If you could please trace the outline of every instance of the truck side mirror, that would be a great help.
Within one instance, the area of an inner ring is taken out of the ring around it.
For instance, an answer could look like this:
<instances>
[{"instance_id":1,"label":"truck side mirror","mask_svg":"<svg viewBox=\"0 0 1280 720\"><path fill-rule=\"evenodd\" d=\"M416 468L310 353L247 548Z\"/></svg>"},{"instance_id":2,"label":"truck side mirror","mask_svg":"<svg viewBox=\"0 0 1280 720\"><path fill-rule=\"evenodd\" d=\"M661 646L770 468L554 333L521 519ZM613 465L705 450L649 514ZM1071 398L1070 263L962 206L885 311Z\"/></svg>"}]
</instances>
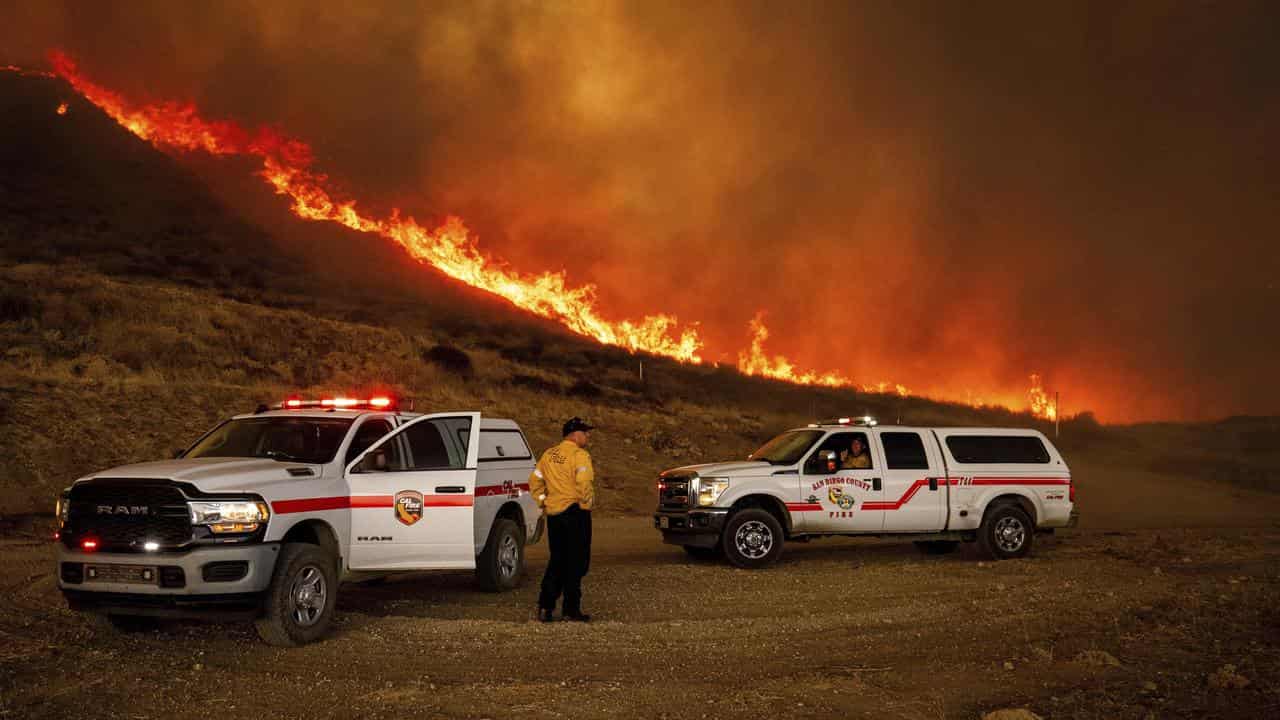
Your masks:
<instances>
[{"instance_id":1,"label":"truck side mirror","mask_svg":"<svg viewBox=\"0 0 1280 720\"><path fill-rule=\"evenodd\" d=\"M823 451L823 460L827 472L835 473L839 470L839 464L838 455L836 451Z\"/></svg>"}]
</instances>

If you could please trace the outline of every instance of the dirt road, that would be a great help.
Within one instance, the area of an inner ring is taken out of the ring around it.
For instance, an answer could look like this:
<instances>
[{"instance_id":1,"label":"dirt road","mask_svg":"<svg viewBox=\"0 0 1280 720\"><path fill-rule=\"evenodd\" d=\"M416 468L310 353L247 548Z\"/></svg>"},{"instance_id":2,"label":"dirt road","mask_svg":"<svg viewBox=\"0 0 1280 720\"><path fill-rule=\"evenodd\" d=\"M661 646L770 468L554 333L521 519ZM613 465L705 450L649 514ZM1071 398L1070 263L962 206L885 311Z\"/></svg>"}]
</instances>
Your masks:
<instances>
[{"instance_id":1,"label":"dirt road","mask_svg":"<svg viewBox=\"0 0 1280 720\"><path fill-rule=\"evenodd\" d=\"M594 623L542 625L529 621L546 545L531 549L529 580L511 595L476 592L467 574L417 575L376 587L344 586L336 632L325 642L291 651L266 647L246 627L175 623L159 631L127 636L101 630L65 610L51 576L53 550L48 543L11 536L0 542L0 717L164 718L219 715L330 718L409 717L778 717L975 718L995 708L1026 707L1047 718L1260 717L1280 708L1280 653L1276 606L1280 605L1280 529L1110 532L1084 530L1043 541L1029 560L984 563L971 547L944 558L920 556L909 542L834 540L789 546L779 567L756 573L686 559L680 549L659 545L645 518L598 519L596 557L586 590Z\"/></svg>"}]
</instances>

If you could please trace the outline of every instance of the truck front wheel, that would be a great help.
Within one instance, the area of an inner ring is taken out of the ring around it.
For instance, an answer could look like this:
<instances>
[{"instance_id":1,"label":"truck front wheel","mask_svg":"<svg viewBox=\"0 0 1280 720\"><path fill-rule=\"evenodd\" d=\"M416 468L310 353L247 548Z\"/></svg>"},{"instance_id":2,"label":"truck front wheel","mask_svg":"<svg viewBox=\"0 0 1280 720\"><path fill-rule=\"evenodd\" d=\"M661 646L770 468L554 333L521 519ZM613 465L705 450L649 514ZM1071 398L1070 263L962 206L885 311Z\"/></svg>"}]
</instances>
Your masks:
<instances>
[{"instance_id":1,"label":"truck front wheel","mask_svg":"<svg viewBox=\"0 0 1280 720\"><path fill-rule=\"evenodd\" d=\"M316 641L328 631L333 618L338 586L335 559L317 545L290 542L282 547L266 596L263 615L255 623L259 636L270 645L292 647Z\"/></svg>"},{"instance_id":2,"label":"truck front wheel","mask_svg":"<svg viewBox=\"0 0 1280 720\"><path fill-rule=\"evenodd\" d=\"M991 508L986 512L978 533L979 544L985 553L996 560L1010 559L1023 557L1031 551L1034 534L1034 526L1028 514L1020 507L1011 503L1002 503Z\"/></svg>"},{"instance_id":3,"label":"truck front wheel","mask_svg":"<svg viewBox=\"0 0 1280 720\"><path fill-rule=\"evenodd\" d=\"M476 577L482 589L492 592L508 591L518 586L522 578L524 566L524 537L516 523L509 518L501 518L495 521L485 546L477 560L476 569Z\"/></svg>"},{"instance_id":4,"label":"truck front wheel","mask_svg":"<svg viewBox=\"0 0 1280 720\"><path fill-rule=\"evenodd\" d=\"M734 513L726 523L721 543L726 558L736 567L748 569L763 568L776 562L781 554L784 540L782 526L773 515L765 510L754 508L747 508Z\"/></svg>"}]
</instances>

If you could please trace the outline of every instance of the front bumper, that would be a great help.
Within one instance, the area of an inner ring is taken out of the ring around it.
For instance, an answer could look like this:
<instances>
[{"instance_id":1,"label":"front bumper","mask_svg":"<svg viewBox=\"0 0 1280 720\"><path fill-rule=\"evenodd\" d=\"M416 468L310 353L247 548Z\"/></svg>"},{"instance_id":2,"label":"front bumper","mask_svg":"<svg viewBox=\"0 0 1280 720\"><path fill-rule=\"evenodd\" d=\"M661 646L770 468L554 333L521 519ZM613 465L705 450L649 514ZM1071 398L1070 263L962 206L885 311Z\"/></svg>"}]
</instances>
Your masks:
<instances>
[{"instance_id":1,"label":"front bumper","mask_svg":"<svg viewBox=\"0 0 1280 720\"><path fill-rule=\"evenodd\" d=\"M719 542L721 533L728 515L728 508L701 508L685 511L659 511L654 514L654 527L662 532L664 543L698 547L713 547Z\"/></svg>"},{"instance_id":2,"label":"front bumper","mask_svg":"<svg viewBox=\"0 0 1280 720\"><path fill-rule=\"evenodd\" d=\"M87 553L70 550L60 544L57 556L57 583L72 609L168 616L201 616L220 609L252 610L270 582L280 547L278 543L198 548L185 553ZM148 571L147 582L136 576Z\"/></svg>"}]
</instances>

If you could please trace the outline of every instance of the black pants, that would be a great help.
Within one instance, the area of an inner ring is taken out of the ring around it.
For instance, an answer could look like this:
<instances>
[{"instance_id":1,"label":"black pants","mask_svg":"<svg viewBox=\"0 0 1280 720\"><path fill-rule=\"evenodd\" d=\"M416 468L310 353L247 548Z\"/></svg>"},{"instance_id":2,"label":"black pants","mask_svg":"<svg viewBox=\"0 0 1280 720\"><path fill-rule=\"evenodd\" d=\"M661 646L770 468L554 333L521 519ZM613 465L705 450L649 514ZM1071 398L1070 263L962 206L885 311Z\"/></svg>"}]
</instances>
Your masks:
<instances>
[{"instance_id":1,"label":"black pants","mask_svg":"<svg viewBox=\"0 0 1280 720\"><path fill-rule=\"evenodd\" d=\"M547 528L550 557L541 585L541 591L538 604L541 609L554 610L560 595L564 596L563 609L564 615L575 615L581 613L581 580L589 570L591 537L592 532L591 513L574 504L561 513L547 516Z\"/></svg>"}]
</instances>

